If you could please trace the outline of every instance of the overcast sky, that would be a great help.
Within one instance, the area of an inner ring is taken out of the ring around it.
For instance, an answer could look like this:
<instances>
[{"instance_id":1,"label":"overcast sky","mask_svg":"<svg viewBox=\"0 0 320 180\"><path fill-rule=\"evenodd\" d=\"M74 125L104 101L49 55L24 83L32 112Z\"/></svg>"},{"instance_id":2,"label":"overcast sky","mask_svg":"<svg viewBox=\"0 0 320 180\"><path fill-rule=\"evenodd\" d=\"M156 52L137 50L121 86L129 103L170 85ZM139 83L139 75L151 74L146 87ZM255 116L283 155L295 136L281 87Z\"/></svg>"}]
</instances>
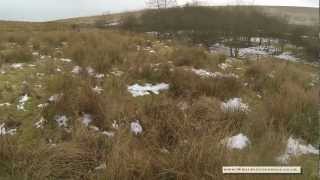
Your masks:
<instances>
[{"instance_id":1,"label":"overcast sky","mask_svg":"<svg viewBox=\"0 0 320 180\"><path fill-rule=\"evenodd\" d=\"M145 7L145 0L0 0L0 20L16 20L39 21L44 21L64 18L73 17L93 15L97 15L108 12L117 12L129 10L134 10L141 9ZM204 0L206 3L214 5L229 5L242 3L243 4L266 5L295 6L316 7L319 7L318 0ZM179 4L183 4L189 1L187 0L178 0Z\"/></svg>"}]
</instances>

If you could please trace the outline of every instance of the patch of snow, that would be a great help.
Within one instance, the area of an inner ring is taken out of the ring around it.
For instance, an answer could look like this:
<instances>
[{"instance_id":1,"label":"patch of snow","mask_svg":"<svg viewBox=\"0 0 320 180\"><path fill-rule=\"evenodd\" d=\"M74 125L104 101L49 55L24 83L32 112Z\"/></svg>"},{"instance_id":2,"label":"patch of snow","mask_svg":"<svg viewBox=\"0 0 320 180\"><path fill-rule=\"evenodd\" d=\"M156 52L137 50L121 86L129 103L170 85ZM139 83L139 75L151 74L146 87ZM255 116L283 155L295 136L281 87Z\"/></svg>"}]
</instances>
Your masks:
<instances>
[{"instance_id":1,"label":"patch of snow","mask_svg":"<svg viewBox=\"0 0 320 180\"><path fill-rule=\"evenodd\" d=\"M93 88L92 89L95 93L100 94L102 93L104 89L98 86L96 86Z\"/></svg>"},{"instance_id":2,"label":"patch of snow","mask_svg":"<svg viewBox=\"0 0 320 180\"><path fill-rule=\"evenodd\" d=\"M218 67L223 70L225 70L233 66L229 65L231 64L224 63L220 63L222 64L218 64Z\"/></svg>"},{"instance_id":3,"label":"patch of snow","mask_svg":"<svg viewBox=\"0 0 320 180\"><path fill-rule=\"evenodd\" d=\"M311 78L312 78L311 82L308 84L313 87L314 86L320 82L320 76L316 74L311 74Z\"/></svg>"},{"instance_id":4,"label":"patch of snow","mask_svg":"<svg viewBox=\"0 0 320 180\"><path fill-rule=\"evenodd\" d=\"M279 39L271 38L263 38L257 37L253 37L249 40L251 40L251 42L256 43L260 43L261 40L261 43L269 43L274 44L279 43Z\"/></svg>"},{"instance_id":5,"label":"patch of snow","mask_svg":"<svg viewBox=\"0 0 320 180\"><path fill-rule=\"evenodd\" d=\"M43 73L36 73L36 76L41 77L45 76L45 74Z\"/></svg>"},{"instance_id":6,"label":"patch of snow","mask_svg":"<svg viewBox=\"0 0 320 180\"><path fill-rule=\"evenodd\" d=\"M11 65L12 68L17 69L23 69L24 64L22 63L15 63Z\"/></svg>"},{"instance_id":7,"label":"patch of snow","mask_svg":"<svg viewBox=\"0 0 320 180\"><path fill-rule=\"evenodd\" d=\"M287 145L286 150L284 154L278 157L277 156L277 161L278 161L285 164L290 160L290 156L298 156L308 154L313 154L317 155L319 154L319 150L312 146L311 144L307 145L301 143L301 140L295 139L293 137L289 137Z\"/></svg>"},{"instance_id":8,"label":"patch of snow","mask_svg":"<svg viewBox=\"0 0 320 180\"><path fill-rule=\"evenodd\" d=\"M49 58L49 59L53 57L51 56L42 55L41 57L40 55L40 59L43 60L47 58Z\"/></svg>"},{"instance_id":9,"label":"patch of snow","mask_svg":"<svg viewBox=\"0 0 320 180\"><path fill-rule=\"evenodd\" d=\"M5 135L15 135L17 131L17 129L6 129L5 124L6 123L2 123L1 125L0 123L0 136Z\"/></svg>"},{"instance_id":10,"label":"patch of snow","mask_svg":"<svg viewBox=\"0 0 320 180\"><path fill-rule=\"evenodd\" d=\"M113 27L111 26L118 26L122 24L118 21L113 21L111 22L107 22L106 21L105 26Z\"/></svg>"},{"instance_id":11,"label":"patch of snow","mask_svg":"<svg viewBox=\"0 0 320 180\"><path fill-rule=\"evenodd\" d=\"M96 73L95 78L100 79L104 78L106 76L103 74L97 74Z\"/></svg>"},{"instance_id":12,"label":"patch of snow","mask_svg":"<svg viewBox=\"0 0 320 180\"><path fill-rule=\"evenodd\" d=\"M221 109L225 112L246 112L250 111L249 108L249 106L247 104L243 103L241 98L235 98L231 99L226 102L222 102L221 107Z\"/></svg>"},{"instance_id":13,"label":"patch of snow","mask_svg":"<svg viewBox=\"0 0 320 180\"><path fill-rule=\"evenodd\" d=\"M49 102L57 102L62 98L63 94L57 94L53 95L50 97L49 96L49 100L48 98Z\"/></svg>"},{"instance_id":14,"label":"patch of snow","mask_svg":"<svg viewBox=\"0 0 320 180\"><path fill-rule=\"evenodd\" d=\"M141 50L141 46L137 45L136 47L137 51L140 51Z\"/></svg>"},{"instance_id":15,"label":"patch of snow","mask_svg":"<svg viewBox=\"0 0 320 180\"><path fill-rule=\"evenodd\" d=\"M136 122L131 122L130 126L131 130L131 132L135 134L136 135L141 134L143 130L142 126L140 124L139 120L134 121Z\"/></svg>"},{"instance_id":16,"label":"patch of snow","mask_svg":"<svg viewBox=\"0 0 320 180\"><path fill-rule=\"evenodd\" d=\"M295 62L299 61L299 59L295 57L290 53L289 52L285 52L277 56L274 56L277 58L289 61Z\"/></svg>"},{"instance_id":17,"label":"patch of snow","mask_svg":"<svg viewBox=\"0 0 320 180\"><path fill-rule=\"evenodd\" d=\"M206 78L210 77L217 78L239 78L239 76L235 74L231 73L229 74L225 74L218 72L211 72L201 69L193 69L195 68L191 69L191 71L198 75L198 76Z\"/></svg>"},{"instance_id":18,"label":"patch of snow","mask_svg":"<svg viewBox=\"0 0 320 180\"><path fill-rule=\"evenodd\" d=\"M67 125L68 121L68 118L65 116L64 115L62 116L58 115L60 116L55 116L55 118L54 118L56 122L57 122L59 127L68 127L68 123Z\"/></svg>"},{"instance_id":19,"label":"patch of snow","mask_svg":"<svg viewBox=\"0 0 320 180\"><path fill-rule=\"evenodd\" d=\"M114 120L112 124L112 126L114 129L118 129L119 127L118 123L116 123L118 122Z\"/></svg>"},{"instance_id":20,"label":"patch of snow","mask_svg":"<svg viewBox=\"0 0 320 180\"><path fill-rule=\"evenodd\" d=\"M117 70L110 73L113 74L115 76L119 77L123 75L124 73L124 72Z\"/></svg>"},{"instance_id":21,"label":"patch of snow","mask_svg":"<svg viewBox=\"0 0 320 180\"><path fill-rule=\"evenodd\" d=\"M275 77L275 71L272 71L272 72L268 74L268 77L272 79Z\"/></svg>"},{"instance_id":22,"label":"patch of snow","mask_svg":"<svg viewBox=\"0 0 320 180\"><path fill-rule=\"evenodd\" d=\"M28 67L35 67L37 66L33 64L29 64Z\"/></svg>"},{"instance_id":23,"label":"patch of snow","mask_svg":"<svg viewBox=\"0 0 320 180\"><path fill-rule=\"evenodd\" d=\"M79 66L74 66L73 70L71 72L75 74L79 74L82 70L83 69Z\"/></svg>"},{"instance_id":24,"label":"patch of snow","mask_svg":"<svg viewBox=\"0 0 320 180\"><path fill-rule=\"evenodd\" d=\"M240 134L230 137L227 139L227 147L230 149L239 149L239 150L243 149L249 145L250 143L250 141L247 136L246 136L241 133Z\"/></svg>"},{"instance_id":25,"label":"patch of snow","mask_svg":"<svg viewBox=\"0 0 320 180\"><path fill-rule=\"evenodd\" d=\"M95 131L99 131L99 128L95 126L89 126L89 128Z\"/></svg>"},{"instance_id":26,"label":"patch of snow","mask_svg":"<svg viewBox=\"0 0 320 180\"><path fill-rule=\"evenodd\" d=\"M157 63L155 64L151 64L149 65L153 68L159 67L161 64L162 63Z\"/></svg>"},{"instance_id":27,"label":"patch of snow","mask_svg":"<svg viewBox=\"0 0 320 180\"><path fill-rule=\"evenodd\" d=\"M262 49L264 48L258 47L250 47L248 48L241 48L239 51L239 56L241 57L251 55L267 55L269 54Z\"/></svg>"},{"instance_id":28,"label":"patch of snow","mask_svg":"<svg viewBox=\"0 0 320 180\"><path fill-rule=\"evenodd\" d=\"M95 168L95 170L103 170L107 168L106 163L104 163L100 165Z\"/></svg>"},{"instance_id":29,"label":"patch of snow","mask_svg":"<svg viewBox=\"0 0 320 180\"><path fill-rule=\"evenodd\" d=\"M84 114L82 118L81 116L81 121L85 126L89 126L89 125L93 120L93 118L91 114Z\"/></svg>"},{"instance_id":30,"label":"patch of snow","mask_svg":"<svg viewBox=\"0 0 320 180\"><path fill-rule=\"evenodd\" d=\"M153 47L148 46L144 48L144 51L148 51L150 53L155 53L155 50L151 48Z\"/></svg>"},{"instance_id":31,"label":"patch of snow","mask_svg":"<svg viewBox=\"0 0 320 180\"><path fill-rule=\"evenodd\" d=\"M143 86L137 84L131 85L133 86L128 86L128 91L135 97L139 96L150 95L150 91L151 92L155 94L159 94L161 90L167 90L169 89L169 85L165 83L162 83L154 85L150 84L146 84Z\"/></svg>"},{"instance_id":32,"label":"patch of snow","mask_svg":"<svg viewBox=\"0 0 320 180\"><path fill-rule=\"evenodd\" d=\"M287 149L287 153L290 154L294 155L311 154L319 154L319 150L318 150L311 145L312 144L306 145L300 143L300 141L291 137L288 140Z\"/></svg>"},{"instance_id":33,"label":"patch of snow","mask_svg":"<svg viewBox=\"0 0 320 180\"><path fill-rule=\"evenodd\" d=\"M39 56L41 54L38 52L33 52L32 55L35 56Z\"/></svg>"},{"instance_id":34,"label":"patch of snow","mask_svg":"<svg viewBox=\"0 0 320 180\"><path fill-rule=\"evenodd\" d=\"M216 74L211 72L205 71L207 70L199 69L192 69L192 73L193 72L198 75L202 77L216 77Z\"/></svg>"},{"instance_id":35,"label":"patch of snow","mask_svg":"<svg viewBox=\"0 0 320 180\"><path fill-rule=\"evenodd\" d=\"M25 95L20 97L19 100L19 104L17 105L17 109L23 111L25 110L24 105L25 107L25 103L31 98L26 94Z\"/></svg>"},{"instance_id":36,"label":"patch of snow","mask_svg":"<svg viewBox=\"0 0 320 180\"><path fill-rule=\"evenodd\" d=\"M47 120L43 117L41 117L39 121L34 124L34 125L37 129L42 128L43 128L44 124L46 121Z\"/></svg>"},{"instance_id":37,"label":"patch of snow","mask_svg":"<svg viewBox=\"0 0 320 180\"><path fill-rule=\"evenodd\" d=\"M5 103L1 103L0 106L1 107L7 106L5 107L11 106L11 104L7 102Z\"/></svg>"},{"instance_id":38,"label":"patch of snow","mask_svg":"<svg viewBox=\"0 0 320 180\"><path fill-rule=\"evenodd\" d=\"M149 32L146 32L147 35L156 36L160 33L159 32L153 31Z\"/></svg>"},{"instance_id":39,"label":"patch of snow","mask_svg":"<svg viewBox=\"0 0 320 180\"><path fill-rule=\"evenodd\" d=\"M62 42L61 44L64 46L68 46L68 42Z\"/></svg>"},{"instance_id":40,"label":"patch of snow","mask_svg":"<svg viewBox=\"0 0 320 180\"><path fill-rule=\"evenodd\" d=\"M95 70L91 67L87 67L86 69L87 73L91 76L94 76L95 74Z\"/></svg>"},{"instance_id":41,"label":"patch of snow","mask_svg":"<svg viewBox=\"0 0 320 180\"><path fill-rule=\"evenodd\" d=\"M72 60L67 58L60 58L60 61L68 63L72 62Z\"/></svg>"},{"instance_id":42,"label":"patch of snow","mask_svg":"<svg viewBox=\"0 0 320 180\"><path fill-rule=\"evenodd\" d=\"M165 153L166 154L170 153L168 149L164 148L161 148L160 151L161 153Z\"/></svg>"},{"instance_id":43,"label":"patch of snow","mask_svg":"<svg viewBox=\"0 0 320 180\"><path fill-rule=\"evenodd\" d=\"M245 57L253 55L257 55L266 56L273 54L275 52L275 48L271 47L267 48L268 47L259 46L255 46L257 47L240 48L239 51L239 56L241 57Z\"/></svg>"},{"instance_id":44,"label":"patch of snow","mask_svg":"<svg viewBox=\"0 0 320 180\"><path fill-rule=\"evenodd\" d=\"M40 108L44 108L48 106L50 104L46 103L42 103L44 104L40 104L36 107Z\"/></svg>"},{"instance_id":45,"label":"patch of snow","mask_svg":"<svg viewBox=\"0 0 320 180\"><path fill-rule=\"evenodd\" d=\"M115 133L113 132L103 131L102 134L107 136L108 137L113 137Z\"/></svg>"}]
</instances>

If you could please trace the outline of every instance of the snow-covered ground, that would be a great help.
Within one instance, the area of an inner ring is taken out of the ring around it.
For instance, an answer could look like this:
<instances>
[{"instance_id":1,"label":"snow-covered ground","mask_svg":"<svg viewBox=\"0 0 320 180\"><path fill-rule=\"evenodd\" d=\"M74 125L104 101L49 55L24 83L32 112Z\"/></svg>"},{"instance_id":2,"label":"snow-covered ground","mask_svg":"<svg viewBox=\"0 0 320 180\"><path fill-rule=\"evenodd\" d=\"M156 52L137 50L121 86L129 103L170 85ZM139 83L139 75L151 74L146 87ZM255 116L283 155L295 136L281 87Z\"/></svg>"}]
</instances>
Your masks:
<instances>
[{"instance_id":1,"label":"snow-covered ground","mask_svg":"<svg viewBox=\"0 0 320 180\"><path fill-rule=\"evenodd\" d=\"M244 48L240 48L238 53L239 57L244 58L250 57L253 58L257 58L257 56L273 56L277 51L277 50L272 44L274 44L278 42L277 40L271 40L271 44L267 46L265 45L258 46L260 45ZM221 43L217 43L209 47L209 51L213 53L226 54L224 55L230 56L230 48ZM279 59L291 61L295 62L299 61L299 58L295 57L292 53L288 52L284 52L281 54L273 57L275 57ZM257 43L260 41L259 38L253 38L252 42ZM269 40L266 38L263 40L264 44Z\"/></svg>"},{"instance_id":2,"label":"snow-covered ground","mask_svg":"<svg viewBox=\"0 0 320 180\"><path fill-rule=\"evenodd\" d=\"M242 57L248 57L253 55L257 55L264 56L270 55L274 52L273 48L270 48L269 52L268 50L267 52L267 48L259 46L255 47L241 48L239 50L239 56Z\"/></svg>"}]
</instances>

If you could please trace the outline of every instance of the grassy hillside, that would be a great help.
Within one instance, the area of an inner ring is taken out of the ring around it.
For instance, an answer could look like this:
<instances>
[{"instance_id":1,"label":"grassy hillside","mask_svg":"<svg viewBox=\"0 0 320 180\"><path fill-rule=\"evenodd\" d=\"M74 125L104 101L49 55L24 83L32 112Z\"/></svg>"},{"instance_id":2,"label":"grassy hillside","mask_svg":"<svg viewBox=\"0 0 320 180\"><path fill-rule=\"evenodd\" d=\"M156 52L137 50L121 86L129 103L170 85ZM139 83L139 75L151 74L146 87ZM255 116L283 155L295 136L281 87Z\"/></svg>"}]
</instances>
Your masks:
<instances>
[{"instance_id":1,"label":"grassy hillside","mask_svg":"<svg viewBox=\"0 0 320 180\"><path fill-rule=\"evenodd\" d=\"M13 28L0 28L0 179L31 179L35 180L54 179L160 179L271 179L318 179L318 150L312 147L319 143L319 65L285 61L270 57L262 58L258 61L249 59L240 60L209 52L201 47L190 47L171 40L159 41L143 34L111 30L83 29L79 32L66 25L53 23L51 27L44 24L32 26L31 31L26 31L17 24ZM227 165L285 165L302 165L303 174L295 176L290 175L226 176L222 174L221 167ZM297 151L290 150L295 143L299 144Z\"/></svg>"},{"instance_id":2,"label":"grassy hillside","mask_svg":"<svg viewBox=\"0 0 320 180\"><path fill-rule=\"evenodd\" d=\"M261 9L265 12L271 15L278 16L284 16L288 18L289 18L289 22L293 24L306 25L316 25L319 21L318 8L298 7L292 7L266 6L256 6ZM125 16L133 14L137 16L141 15L142 11L137 11L133 12L129 12L113 14L98 16L83 17L67 19L63 20L59 20L59 22L68 22L78 24L93 24L97 21L103 19L101 20L111 21L118 20Z\"/></svg>"}]
</instances>

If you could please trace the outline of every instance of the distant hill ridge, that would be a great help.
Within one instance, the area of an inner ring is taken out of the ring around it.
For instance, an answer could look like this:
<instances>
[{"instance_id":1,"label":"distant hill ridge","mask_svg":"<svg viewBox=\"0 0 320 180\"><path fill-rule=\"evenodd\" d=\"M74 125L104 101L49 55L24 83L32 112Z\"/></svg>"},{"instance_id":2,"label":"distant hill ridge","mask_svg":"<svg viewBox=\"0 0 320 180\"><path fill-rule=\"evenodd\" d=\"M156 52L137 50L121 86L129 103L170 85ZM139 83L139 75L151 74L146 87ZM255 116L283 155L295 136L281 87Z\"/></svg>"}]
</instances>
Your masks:
<instances>
[{"instance_id":1,"label":"distant hill ridge","mask_svg":"<svg viewBox=\"0 0 320 180\"><path fill-rule=\"evenodd\" d=\"M252 6L255 7L260 8L265 12L270 15L279 16L288 18L290 24L307 25L318 25L319 21L319 8L307 7L300 7L280 6ZM48 21L51 22L69 23L76 24L93 24L97 21L100 20L113 21L118 20L122 17L128 15L133 15L140 16L144 10L140 10L138 11L130 11L119 13L115 13L99 15L92 16L78 17L73 18L61 19L53 21ZM2 21L0 18L0 24L6 24L19 23L28 24L28 21ZM221 6L212 6L213 8L218 7L223 7ZM37 22L33 23L42 24Z\"/></svg>"},{"instance_id":2,"label":"distant hill ridge","mask_svg":"<svg viewBox=\"0 0 320 180\"><path fill-rule=\"evenodd\" d=\"M289 23L293 24L306 25L314 25L318 24L319 20L319 17L318 12L319 8L305 7L299 7L279 6L252 6L260 8L268 14L276 16L287 17L289 21ZM123 16L128 15L130 14L139 16L143 11L144 10L139 10L141 11L135 11L119 13L102 15L92 16L73 18L58 20L58 22L66 22L78 24L92 24L94 23L98 20L105 19L103 20L111 21L119 19ZM216 7L222 7L220 6L212 6L213 8Z\"/></svg>"}]
</instances>

